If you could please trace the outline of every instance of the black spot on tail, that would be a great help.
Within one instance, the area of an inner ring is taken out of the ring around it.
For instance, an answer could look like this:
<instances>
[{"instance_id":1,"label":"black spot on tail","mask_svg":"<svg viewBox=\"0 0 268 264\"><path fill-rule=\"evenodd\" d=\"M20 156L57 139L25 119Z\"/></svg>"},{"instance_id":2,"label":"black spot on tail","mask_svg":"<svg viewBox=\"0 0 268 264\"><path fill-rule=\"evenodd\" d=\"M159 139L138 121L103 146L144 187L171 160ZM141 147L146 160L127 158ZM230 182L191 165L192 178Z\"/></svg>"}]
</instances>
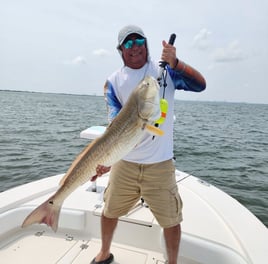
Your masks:
<instances>
[{"instance_id":1,"label":"black spot on tail","mask_svg":"<svg viewBox=\"0 0 268 264\"><path fill-rule=\"evenodd\" d=\"M54 203L52 199L50 202L49 200L49 204L53 205Z\"/></svg>"}]
</instances>

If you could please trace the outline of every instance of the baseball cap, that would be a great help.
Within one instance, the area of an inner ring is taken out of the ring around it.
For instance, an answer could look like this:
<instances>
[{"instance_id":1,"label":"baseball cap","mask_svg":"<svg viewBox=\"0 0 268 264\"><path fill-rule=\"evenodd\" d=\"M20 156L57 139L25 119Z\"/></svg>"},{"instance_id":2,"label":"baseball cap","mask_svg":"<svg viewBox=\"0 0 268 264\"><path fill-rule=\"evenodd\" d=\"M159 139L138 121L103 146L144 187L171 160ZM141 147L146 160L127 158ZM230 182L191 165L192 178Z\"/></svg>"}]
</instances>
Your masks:
<instances>
[{"instance_id":1,"label":"baseball cap","mask_svg":"<svg viewBox=\"0 0 268 264\"><path fill-rule=\"evenodd\" d=\"M118 43L117 48L118 50L121 44L122 46L122 44L127 37L131 34L137 34L146 39L146 37L142 29L139 27L135 25L127 25L119 31L118 38Z\"/></svg>"}]
</instances>

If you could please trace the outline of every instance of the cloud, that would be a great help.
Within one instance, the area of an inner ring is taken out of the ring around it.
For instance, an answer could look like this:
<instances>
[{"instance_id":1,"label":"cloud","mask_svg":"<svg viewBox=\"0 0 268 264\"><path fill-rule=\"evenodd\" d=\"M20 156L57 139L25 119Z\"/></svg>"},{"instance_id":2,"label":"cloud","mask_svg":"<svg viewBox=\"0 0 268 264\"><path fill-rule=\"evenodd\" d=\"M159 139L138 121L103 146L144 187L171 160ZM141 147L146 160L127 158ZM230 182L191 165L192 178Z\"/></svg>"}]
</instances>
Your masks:
<instances>
[{"instance_id":1,"label":"cloud","mask_svg":"<svg viewBox=\"0 0 268 264\"><path fill-rule=\"evenodd\" d=\"M71 60L65 61L64 64L71 65L83 65L87 64L87 62L85 58L81 56L77 56Z\"/></svg>"},{"instance_id":2,"label":"cloud","mask_svg":"<svg viewBox=\"0 0 268 264\"><path fill-rule=\"evenodd\" d=\"M101 56L102 57L110 55L110 52L108 50L104 49L97 49L93 51L92 54L96 56Z\"/></svg>"},{"instance_id":3,"label":"cloud","mask_svg":"<svg viewBox=\"0 0 268 264\"><path fill-rule=\"evenodd\" d=\"M77 65L87 64L87 62L85 58L81 56L78 56L74 58L71 62L72 64Z\"/></svg>"},{"instance_id":4,"label":"cloud","mask_svg":"<svg viewBox=\"0 0 268 264\"><path fill-rule=\"evenodd\" d=\"M208 29L204 28L200 30L194 38L193 41L192 45L193 47L198 49L205 50L209 47L209 37L211 34L211 33Z\"/></svg>"},{"instance_id":5,"label":"cloud","mask_svg":"<svg viewBox=\"0 0 268 264\"><path fill-rule=\"evenodd\" d=\"M215 62L224 62L237 61L244 60L246 57L242 50L238 41L236 40L228 44L228 46L224 48L218 48L212 53L212 57Z\"/></svg>"}]
</instances>

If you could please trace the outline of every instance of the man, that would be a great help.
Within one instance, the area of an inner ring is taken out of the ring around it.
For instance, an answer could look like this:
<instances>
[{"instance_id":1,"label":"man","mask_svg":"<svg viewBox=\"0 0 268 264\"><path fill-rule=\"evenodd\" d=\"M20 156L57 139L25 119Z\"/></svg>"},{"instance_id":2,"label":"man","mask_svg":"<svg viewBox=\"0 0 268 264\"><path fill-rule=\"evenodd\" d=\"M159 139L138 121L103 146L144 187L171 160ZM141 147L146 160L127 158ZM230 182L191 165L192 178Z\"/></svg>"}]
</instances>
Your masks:
<instances>
[{"instance_id":1,"label":"man","mask_svg":"<svg viewBox=\"0 0 268 264\"><path fill-rule=\"evenodd\" d=\"M172 160L173 156L173 123L174 95L176 89L190 91L199 92L205 89L206 83L202 75L197 71L177 58L175 47L164 41L161 59L167 63L167 75L162 78L161 83L160 96L167 100L169 105L164 124L160 124L160 128L165 132L163 136L153 137L149 134L127 155L120 161L112 166L109 183L104 195L105 205L101 219L102 243L101 249L97 256L92 260L91 264L108 264L113 262L113 256L110 250L112 239L119 217L125 215L137 202L142 196L160 225L163 229L166 243L167 255L169 264L176 264L177 262L181 232L180 224L182 220L182 204L175 180L175 168ZM124 62L124 66L109 77L105 85L105 97L108 108L108 118L111 122L126 102L131 92L145 76L150 75L158 79L159 73L159 64L150 59L147 39L141 28L133 25L125 26L119 33L117 48ZM100 165L97 169L97 176L101 175L110 169Z\"/></svg>"}]
</instances>

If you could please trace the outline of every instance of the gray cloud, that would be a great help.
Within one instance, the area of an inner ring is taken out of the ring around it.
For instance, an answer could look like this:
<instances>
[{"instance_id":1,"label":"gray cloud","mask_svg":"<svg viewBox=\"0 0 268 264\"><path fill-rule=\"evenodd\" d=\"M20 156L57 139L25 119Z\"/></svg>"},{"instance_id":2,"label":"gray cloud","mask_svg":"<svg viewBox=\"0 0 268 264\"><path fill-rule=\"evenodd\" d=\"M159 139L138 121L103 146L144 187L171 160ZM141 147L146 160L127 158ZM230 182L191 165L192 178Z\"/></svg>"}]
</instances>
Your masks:
<instances>
[{"instance_id":1,"label":"gray cloud","mask_svg":"<svg viewBox=\"0 0 268 264\"><path fill-rule=\"evenodd\" d=\"M96 56L106 56L110 55L110 52L108 50L104 49L97 49L93 51L92 54Z\"/></svg>"},{"instance_id":2,"label":"gray cloud","mask_svg":"<svg viewBox=\"0 0 268 264\"><path fill-rule=\"evenodd\" d=\"M65 61L64 64L75 65L83 65L87 64L87 62L85 58L81 56L76 56L76 57L70 60Z\"/></svg>"},{"instance_id":3,"label":"gray cloud","mask_svg":"<svg viewBox=\"0 0 268 264\"><path fill-rule=\"evenodd\" d=\"M192 46L195 48L203 50L205 50L209 47L210 41L209 42L209 37L211 34L211 33L208 29L204 28L202 28L195 36L193 40Z\"/></svg>"},{"instance_id":4,"label":"gray cloud","mask_svg":"<svg viewBox=\"0 0 268 264\"><path fill-rule=\"evenodd\" d=\"M241 47L240 48L240 43L236 40L231 42L225 47L215 49L213 53L212 52L212 57L215 62L221 62L238 61L246 59L246 56L243 51Z\"/></svg>"}]
</instances>

